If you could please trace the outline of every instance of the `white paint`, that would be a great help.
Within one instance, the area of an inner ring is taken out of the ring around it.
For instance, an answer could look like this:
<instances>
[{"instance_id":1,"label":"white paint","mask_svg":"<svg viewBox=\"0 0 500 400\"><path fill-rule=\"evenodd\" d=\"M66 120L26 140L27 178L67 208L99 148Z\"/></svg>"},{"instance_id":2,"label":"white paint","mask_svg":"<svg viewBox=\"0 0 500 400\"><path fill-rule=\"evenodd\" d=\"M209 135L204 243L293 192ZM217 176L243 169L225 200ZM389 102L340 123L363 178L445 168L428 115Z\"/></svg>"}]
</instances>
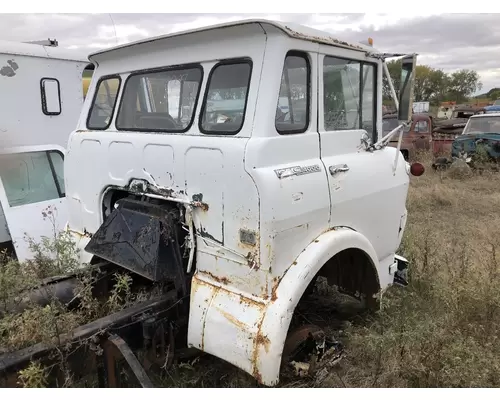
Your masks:
<instances>
[{"instance_id":1,"label":"white paint","mask_svg":"<svg viewBox=\"0 0 500 400\"><path fill-rule=\"evenodd\" d=\"M63 230L68 216L66 205L64 197L53 196L44 200L20 205L10 204L4 184L4 179L0 179L0 201L3 207L4 217L10 233L9 238L12 241L18 260L22 262L32 258L33 254L30 248L27 236L36 243L40 243L43 237L53 238L55 234ZM27 146L5 149L0 150L0 162L3 162L6 155L15 155L18 157L23 154L42 154L46 151L58 151L64 155L64 150L61 146L44 145L40 146Z\"/></svg>"},{"instance_id":2,"label":"white paint","mask_svg":"<svg viewBox=\"0 0 500 400\"><path fill-rule=\"evenodd\" d=\"M58 81L54 79L50 79L44 78L41 82L42 95L44 98L46 103L45 106L45 112L52 114L53 113L58 115L61 111L61 105L60 90Z\"/></svg>"},{"instance_id":3,"label":"white paint","mask_svg":"<svg viewBox=\"0 0 500 400\"><path fill-rule=\"evenodd\" d=\"M210 209L192 208L196 240L196 270L192 284L188 339L190 345L226 360L253 375L266 385L278 383L280 359L291 316L305 289L323 265L340 251L351 248L362 250L376 269L381 289L385 290L392 282L391 267L405 227L406 217L405 204L409 181L406 162L394 163L397 149L382 145L370 153L360 146L365 130L326 131L324 127L323 100L323 56L328 55L375 63L379 71L376 75L378 107L374 116L380 137L382 124L382 61L372 56L373 48L344 43L339 45L325 33L294 26L291 32L286 24L259 20L208 28L141 41L91 55L98 65L76 130L71 134L65 167L70 229L81 242L80 249L88 242L83 231L94 233L103 222L102 209L103 194L112 186L125 186L133 179L147 179L153 185L165 186L173 190L172 196L182 203L188 203L200 193ZM118 73L124 82L131 71L185 64L200 63L204 73L193 123L187 132L177 134L116 131L116 111L109 128L103 131L88 131L86 121L98 77ZM238 134L220 136L200 133L199 122L207 80L216 60L251 57L252 71L244 123ZM290 49L306 53L311 67L311 91L309 125L304 133L280 135L274 126L284 59ZM253 246L239 242L241 228L256 233L257 244ZM92 256L82 250L82 261L89 261Z\"/></svg>"},{"instance_id":4,"label":"white paint","mask_svg":"<svg viewBox=\"0 0 500 400\"><path fill-rule=\"evenodd\" d=\"M429 112L430 103L428 102L413 102L412 106L413 112L414 113L425 113Z\"/></svg>"},{"instance_id":5,"label":"white paint","mask_svg":"<svg viewBox=\"0 0 500 400\"><path fill-rule=\"evenodd\" d=\"M44 146L46 150L65 148L70 133L76 126L83 102L82 72L89 62L74 52L55 47L5 41L0 41L0 69L4 68L0 78L0 108L2 115L0 125L1 153L11 153L17 151L21 153L33 150L37 146ZM25 259L27 255L20 244L19 234L27 228L26 221L30 221L28 230L36 236L45 230L40 211L46 204L42 203L19 206L14 210L7 203L1 202L3 210L0 214L0 243L11 241L11 235L16 235L16 249L22 252L16 255L21 259ZM63 203L59 206L58 227L67 222ZM55 113L59 115L45 115L42 109L42 91L45 91L46 111Z\"/></svg>"}]
</instances>

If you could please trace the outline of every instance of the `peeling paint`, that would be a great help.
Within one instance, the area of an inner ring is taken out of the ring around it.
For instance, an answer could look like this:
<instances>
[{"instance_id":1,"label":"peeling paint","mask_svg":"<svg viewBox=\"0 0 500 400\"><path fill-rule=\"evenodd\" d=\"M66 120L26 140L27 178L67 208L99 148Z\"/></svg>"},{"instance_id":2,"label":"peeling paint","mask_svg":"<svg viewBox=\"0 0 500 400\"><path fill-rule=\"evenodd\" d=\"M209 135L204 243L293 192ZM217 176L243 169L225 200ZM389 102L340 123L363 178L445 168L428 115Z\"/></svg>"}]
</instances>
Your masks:
<instances>
[{"instance_id":1,"label":"peeling paint","mask_svg":"<svg viewBox=\"0 0 500 400\"><path fill-rule=\"evenodd\" d=\"M232 282L226 277L219 277L208 271L204 271L200 270L199 272L200 274L204 274L208 276L215 281L221 284L226 285L230 284Z\"/></svg>"},{"instance_id":2,"label":"peeling paint","mask_svg":"<svg viewBox=\"0 0 500 400\"><path fill-rule=\"evenodd\" d=\"M360 46L350 43L336 39L330 36L326 36L320 37L321 36L308 35L294 30L287 26L285 28L293 37L326 44L335 45L352 49L366 51L366 49Z\"/></svg>"},{"instance_id":3,"label":"peeling paint","mask_svg":"<svg viewBox=\"0 0 500 400\"><path fill-rule=\"evenodd\" d=\"M17 63L12 59L10 60L6 60L8 65L4 66L0 69L0 75L8 77L12 77L16 75L16 71L19 67Z\"/></svg>"}]
</instances>

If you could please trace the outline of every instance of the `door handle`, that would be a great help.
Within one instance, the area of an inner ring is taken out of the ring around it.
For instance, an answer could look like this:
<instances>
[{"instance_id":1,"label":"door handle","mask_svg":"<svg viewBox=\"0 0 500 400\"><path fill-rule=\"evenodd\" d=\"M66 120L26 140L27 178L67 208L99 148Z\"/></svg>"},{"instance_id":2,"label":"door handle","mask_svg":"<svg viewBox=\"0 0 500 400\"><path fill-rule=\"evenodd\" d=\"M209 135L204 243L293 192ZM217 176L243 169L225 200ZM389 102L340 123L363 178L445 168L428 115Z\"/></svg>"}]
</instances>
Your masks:
<instances>
[{"instance_id":1,"label":"door handle","mask_svg":"<svg viewBox=\"0 0 500 400\"><path fill-rule=\"evenodd\" d=\"M347 164L340 164L338 165L330 166L329 169L331 175L334 175L340 172L344 172L349 171L349 166L348 168Z\"/></svg>"}]
</instances>

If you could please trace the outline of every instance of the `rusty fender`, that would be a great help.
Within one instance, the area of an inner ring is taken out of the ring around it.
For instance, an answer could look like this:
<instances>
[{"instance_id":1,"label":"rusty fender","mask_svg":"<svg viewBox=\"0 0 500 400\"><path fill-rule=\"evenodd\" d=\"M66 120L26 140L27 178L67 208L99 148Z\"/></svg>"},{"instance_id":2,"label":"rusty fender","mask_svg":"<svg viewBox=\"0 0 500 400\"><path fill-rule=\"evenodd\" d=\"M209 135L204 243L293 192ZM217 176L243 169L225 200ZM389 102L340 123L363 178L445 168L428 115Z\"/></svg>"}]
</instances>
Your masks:
<instances>
[{"instance_id":1,"label":"rusty fender","mask_svg":"<svg viewBox=\"0 0 500 400\"><path fill-rule=\"evenodd\" d=\"M345 228L325 232L306 247L281 277L274 280L273 295L267 299L249 298L243 294L228 290L224 284L211 280L197 272L192 279L188 339L188 345L218 357L236 366L250 374L265 386L275 386L279 381L281 357L285 340L294 310L307 287L316 274L327 261L341 251L351 248L357 248L365 252L371 259L375 267L379 270L379 262L374 249L368 240L358 232Z\"/></svg>"}]
</instances>

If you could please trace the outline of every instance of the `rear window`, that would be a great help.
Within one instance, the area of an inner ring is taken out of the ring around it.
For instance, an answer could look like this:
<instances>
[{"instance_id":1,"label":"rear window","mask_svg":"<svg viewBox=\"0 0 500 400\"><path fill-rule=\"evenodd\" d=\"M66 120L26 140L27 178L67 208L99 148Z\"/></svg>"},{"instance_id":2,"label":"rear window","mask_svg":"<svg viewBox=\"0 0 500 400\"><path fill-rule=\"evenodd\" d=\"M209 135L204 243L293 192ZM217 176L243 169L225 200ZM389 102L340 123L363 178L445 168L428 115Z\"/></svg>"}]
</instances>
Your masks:
<instances>
[{"instance_id":1,"label":"rear window","mask_svg":"<svg viewBox=\"0 0 500 400\"><path fill-rule=\"evenodd\" d=\"M236 61L218 63L212 70L209 79L201 116L200 125L200 132L207 134L236 134L241 130L244 120L252 66L250 60L240 60Z\"/></svg>"},{"instance_id":2,"label":"rear window","mask_svg":"<svg viewBox=\"0 0 500 400\"><path fill-rule=\"evenodd\" d=\"M89 114L87 122L87 128L94 130L104 130L108 128L113 117L116 102L120 87L121 81L119 76L102 78L98 84L97 88Z\"/></svg>"},{"instance_id":3,"label":"rear window","mask_svg":"<svg viewBox=\"0 0 500 400\"><path fill-rule=\"evenodd\" d=\"M309 124L309 101L310 72L309 63L306 55L301 53L293 52L289 52L286 57L282 73L280 90L275 118L275 126L278 132L282 134L287 133L301 133L306 131Z\"/></svg>"},{"instance_id":4,"label":"rear window","mask_svg":"<svg viewBox=\"0 0 500 400\"><path fill-rule=\"evenodd\" d=\"M117 117L116 125L118 130L163 132L176 133L186 132L192 124L200 89L203 73L202 66L196 66L131 74L125 83L123 95Z\"/></svg>"}]
</instances>

